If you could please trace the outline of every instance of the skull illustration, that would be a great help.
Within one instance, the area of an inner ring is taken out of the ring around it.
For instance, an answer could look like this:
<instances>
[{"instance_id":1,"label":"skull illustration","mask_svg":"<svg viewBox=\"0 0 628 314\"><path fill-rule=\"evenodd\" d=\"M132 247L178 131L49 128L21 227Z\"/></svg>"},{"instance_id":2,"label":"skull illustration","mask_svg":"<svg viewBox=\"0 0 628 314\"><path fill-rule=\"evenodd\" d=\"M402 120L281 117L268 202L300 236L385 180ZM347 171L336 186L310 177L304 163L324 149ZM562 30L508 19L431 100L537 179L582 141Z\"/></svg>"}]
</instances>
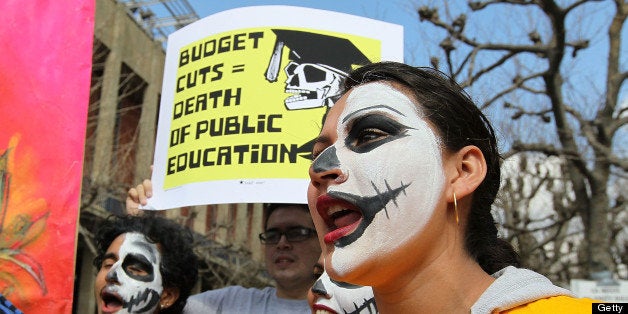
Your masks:
<instances>
[{"instance_id":1,"label":"skull illustration","mask_svg":"<svg viewBox=\"0 0 628 314\"><path fill-rule=\"evenodd\" d=\"M347 74L337 69L323 64L305 63L298 64L298 63L291 61L284 69L288 77L286 83L286 87L285 91L294 95L287 98L285 102L286 107L290 110L315 108L325 106L332 107L333 103L332 97L340 95L341 81Z\"/></svg>"}]
</instances>

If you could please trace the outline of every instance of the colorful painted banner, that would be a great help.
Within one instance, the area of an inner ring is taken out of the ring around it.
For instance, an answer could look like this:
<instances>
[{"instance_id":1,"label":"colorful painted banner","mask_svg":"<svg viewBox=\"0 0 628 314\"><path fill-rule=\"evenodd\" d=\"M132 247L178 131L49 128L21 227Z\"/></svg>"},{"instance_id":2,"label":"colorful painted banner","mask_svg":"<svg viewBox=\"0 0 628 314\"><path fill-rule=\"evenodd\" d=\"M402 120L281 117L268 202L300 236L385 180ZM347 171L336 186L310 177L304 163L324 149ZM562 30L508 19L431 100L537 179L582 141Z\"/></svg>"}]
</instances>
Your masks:
<instances>
[{"instance_id":1,"label":"colorful painted banner","mask_svg":"<svg viewBox=\"0 0 628 314\"><path fill-rule=\"evenodd\" d=\"M20 1L10 0L0 2L0 97L0 293L16 308L25 313L71 313L73 297L75 252L87 108L89 96L94 17L94 0L42 1Z\"/></svg>"},{"instance_id":2,"label":"colorful painted banner","mask_svg":"<svg viewBox=\"0 0 628 314\"><path fill-rule=\"evenodd\" d=\"M342 80L351 69L370 62L403 59L403 30L401 26L356 16L314 9L285 6L259 6L231 10L212 15L174 33L169 37L153 173L154 194L147 208L162 209L191 205L248 202L305 202L308 171L313 140L318 135L325 114L339 97Z\"/></svg>"}]
</instances>

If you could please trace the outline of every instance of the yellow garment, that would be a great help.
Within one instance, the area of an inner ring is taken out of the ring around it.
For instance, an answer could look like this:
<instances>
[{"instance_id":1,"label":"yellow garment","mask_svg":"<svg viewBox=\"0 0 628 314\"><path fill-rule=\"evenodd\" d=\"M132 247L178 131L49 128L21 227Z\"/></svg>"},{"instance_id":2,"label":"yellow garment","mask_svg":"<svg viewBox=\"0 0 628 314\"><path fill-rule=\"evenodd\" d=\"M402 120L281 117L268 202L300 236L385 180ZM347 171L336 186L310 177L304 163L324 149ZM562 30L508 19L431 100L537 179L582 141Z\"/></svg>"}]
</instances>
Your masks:
<instances>
[{"instance_id":1,"label":"yellow garment","mask_svg":"<svg viewBox=\"0 0 628 314\"><path fill-rule=\"evenodd\" d=\"M592 314L592 304L604 302L586 298L577 298L566 296L556 296L537 300L529 303L527 303L519 306L499 313L508 314L542 313L557 314Z\"/></svg>"}]
</instances>

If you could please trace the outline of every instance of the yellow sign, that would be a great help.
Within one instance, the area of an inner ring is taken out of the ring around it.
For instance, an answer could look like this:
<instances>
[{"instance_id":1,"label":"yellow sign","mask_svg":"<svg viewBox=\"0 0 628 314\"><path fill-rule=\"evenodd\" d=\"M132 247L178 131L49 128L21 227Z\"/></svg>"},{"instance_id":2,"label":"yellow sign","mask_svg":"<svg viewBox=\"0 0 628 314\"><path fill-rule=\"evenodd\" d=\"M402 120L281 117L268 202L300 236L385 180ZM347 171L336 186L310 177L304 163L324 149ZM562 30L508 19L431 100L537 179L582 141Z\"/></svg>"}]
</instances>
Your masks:
<instances>
[{"instance_id":1,"label":"yellow sign","mask_svg":"<svg viewBox=\"0 0 628 314\"><path fill-rule=\"evenodd\" d=\"M318 135L325 114L340 94L341 81L350 70L362 64L381 60L381 42L375 39L353 35L300 28L263 27L233 30L206 37L182 47L179 51L166 159L164 190L194 182L250 178L306 178L310 163L311 141Z\"/></svg>"},{"instance_id":2,"label":"yellow sign","mask_svg":"<svg viewBox=\"0 0 628 314\"><path fill-rule=\"evenodd\" d=\"M325 115L341 95L342 81L351 70L365 64L384 60L403 61L403 27L369 18L318 9L278 5L264 5L239 8L216 13L180 29L169 36L168 41L154 157L153 195L144 209L162 209L207 204L272 202L281 203L305 203L311 152L314 139L318 136Z\"/></svg>"}]
</instances>

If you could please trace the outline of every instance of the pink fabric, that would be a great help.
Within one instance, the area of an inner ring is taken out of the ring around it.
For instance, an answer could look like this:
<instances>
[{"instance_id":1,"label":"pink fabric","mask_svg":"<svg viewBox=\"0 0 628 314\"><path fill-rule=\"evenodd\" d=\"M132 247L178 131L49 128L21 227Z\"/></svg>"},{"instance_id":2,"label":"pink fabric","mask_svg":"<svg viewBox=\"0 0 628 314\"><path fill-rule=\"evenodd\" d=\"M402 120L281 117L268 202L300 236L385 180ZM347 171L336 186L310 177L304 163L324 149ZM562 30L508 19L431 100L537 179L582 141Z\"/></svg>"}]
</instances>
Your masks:
<instances>
[{"instance_id":1,"label":"pink fabric","mask_svg":"<svg viewBox=\"0 0 628 314\"><path fill-rule=\"evenodd\" d=\"M91 72L91 59L94 24L94 0L45 0L33 1L7 0L0 2L0 95L0 157L0 180L5 174L4 187L0 190L3 200L0 207L0 292L24 313L71 313L73 290L76 230L80 195L85 131Z\"/></svg>"}]
</instances>

